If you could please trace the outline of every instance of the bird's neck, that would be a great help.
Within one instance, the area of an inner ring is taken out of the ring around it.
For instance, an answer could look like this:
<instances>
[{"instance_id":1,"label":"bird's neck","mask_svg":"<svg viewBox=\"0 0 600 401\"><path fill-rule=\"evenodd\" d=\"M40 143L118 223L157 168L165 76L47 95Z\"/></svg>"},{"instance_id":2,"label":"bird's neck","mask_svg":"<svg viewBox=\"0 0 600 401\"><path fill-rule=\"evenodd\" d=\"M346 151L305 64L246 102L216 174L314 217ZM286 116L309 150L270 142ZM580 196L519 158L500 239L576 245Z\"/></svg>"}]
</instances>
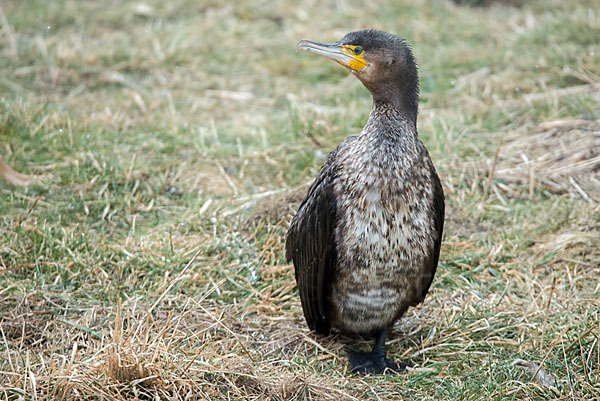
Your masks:
<instances>
[{"instance_id":1,"label":"bird's neck","mask_svg":"<svg viewBox=\"0 0 600 401\"><path fill-rule=\"evenodd\" d=\"M379 100L374 97L371 112L364 132L368 132L371 135L384 136L388 139L394 140L409 139L406 137L417 137L416 116L416 110L412 111L402 107L402 104L394 101L383 101Z\"/></svg>"},{"instance_id":2,"label":"bird's neck","mask_svg":"<svg viewBox=\"0 0 600 401\"><path fill-rule=\"evenodd\" d=\"M373 104L371 114L376 113L385 116L390 115L404 120L408 122L412 122L416 125L418 110L418 98L391 96L386 96L386 94L373 94Z\"/></svg>"}]
</instances>

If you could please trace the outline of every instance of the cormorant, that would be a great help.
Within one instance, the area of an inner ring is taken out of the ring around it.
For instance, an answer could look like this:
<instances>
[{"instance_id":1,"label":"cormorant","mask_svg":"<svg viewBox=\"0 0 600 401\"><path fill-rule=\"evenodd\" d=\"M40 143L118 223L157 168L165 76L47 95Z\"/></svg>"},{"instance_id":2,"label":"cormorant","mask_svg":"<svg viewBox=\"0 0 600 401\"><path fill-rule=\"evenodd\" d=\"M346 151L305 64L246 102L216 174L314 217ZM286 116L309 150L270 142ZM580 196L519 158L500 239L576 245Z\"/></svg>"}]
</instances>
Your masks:
<instances>
[{"instance_id":1,"label":"cormorant","mask_svg":"<svg viewBox=\"0 0 600 401\"><path fill-rule=\"evenodd\" d=\"M391 34L375 30L350 32L334 44L324 44L301 40L295 49L313 53L329 58L344 66L362 82L372 95L373 103L368 121L358 136L350 136L331 152L292 221L286 239L286 258L294 262L296 279L305 318L310 329L322 334L328 334L333 326L342 332L377 336L372 352L348 354L354 373L379 373L402 370L406 365L400 365L386 358L385 344L386 332L407 310L423 301L431 284L438 263L444 220L444 193L437 173L425 147L417 136L418 82L417 67L410 48L405 41Z\"/></svg>"}]
</instances>

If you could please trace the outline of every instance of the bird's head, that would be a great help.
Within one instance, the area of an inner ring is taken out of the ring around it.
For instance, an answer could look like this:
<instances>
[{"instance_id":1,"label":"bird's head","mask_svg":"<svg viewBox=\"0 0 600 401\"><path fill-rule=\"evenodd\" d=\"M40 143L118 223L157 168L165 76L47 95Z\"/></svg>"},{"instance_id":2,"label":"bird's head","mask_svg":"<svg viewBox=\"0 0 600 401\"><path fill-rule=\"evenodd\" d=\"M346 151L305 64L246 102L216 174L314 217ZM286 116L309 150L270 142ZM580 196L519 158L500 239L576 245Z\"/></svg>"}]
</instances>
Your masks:
<instances>
[{"instance_id":1,"label":"bird's head","mask_svg":"<svg viewBox=\"0 0 600 401\"><path fill-rule=\"evenodd\" d=\"M335 43L318 43L306 40L299 41L295 50L314 53L331 59L349 69L365 86L372 93L375 102L396 103L416 117L418 98L418 76L417 67L411 49L404 40L396 36L385 32L374 30L363 30L346 34L342 39Z\"/></svg>"}]
</instances>

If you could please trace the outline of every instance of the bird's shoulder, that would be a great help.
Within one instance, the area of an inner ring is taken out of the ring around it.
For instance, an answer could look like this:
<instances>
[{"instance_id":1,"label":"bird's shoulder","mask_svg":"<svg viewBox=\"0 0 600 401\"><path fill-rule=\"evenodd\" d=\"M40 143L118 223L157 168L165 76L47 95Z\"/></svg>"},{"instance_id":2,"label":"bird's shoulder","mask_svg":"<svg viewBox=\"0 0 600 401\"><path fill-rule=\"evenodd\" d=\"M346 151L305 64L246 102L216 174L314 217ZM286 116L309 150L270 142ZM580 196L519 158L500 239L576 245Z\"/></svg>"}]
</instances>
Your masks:
<instances>
[{"instance_id":1,"label":"bird's shoulder","mask_svg":"<svg viewBox=\"0 0 600 401\"><path fill-rule=\"evenodd\" d=\"M340 163L341 157L352 145L356 141L357 137L355 136L350 136L343 141L329 154L318 175L309 188L306 196L304 200L301 204L295 219L302 217L302 212L306 209L314 205L314 201L323 196L325 191L328 191L337 177Z\"/></svg>"}]
</instances>

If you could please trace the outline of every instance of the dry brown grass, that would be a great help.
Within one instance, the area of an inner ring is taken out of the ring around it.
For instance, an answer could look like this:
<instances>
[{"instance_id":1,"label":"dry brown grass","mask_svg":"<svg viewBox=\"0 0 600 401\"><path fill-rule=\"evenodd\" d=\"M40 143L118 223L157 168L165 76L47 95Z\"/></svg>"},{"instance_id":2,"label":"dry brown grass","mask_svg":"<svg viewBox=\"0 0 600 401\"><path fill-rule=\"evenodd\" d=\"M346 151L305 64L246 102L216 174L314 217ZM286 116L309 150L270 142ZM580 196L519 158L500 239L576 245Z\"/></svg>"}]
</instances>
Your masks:
<instances>
[{"instance_id":1,"label":"dry brown grass","mask_svg":"<svg viewBox=\"0 0 600 401\"><path fill-rule=\"evenodd\" d=\"M600 202L600 121L576 120L569 119L544 122L535 127L511 133L501 138L502 144L492 176L498 180L492 188L498 194L502 194L506 197L532 196L536 190L546 190L556 193L569 193L576 196L581 196L589 202ZM495 163L491 159L486 165L490 167Z\"/></svg>"},{"instance_id":2,"label":"dry brown grass","mask_svg":"<svg viewBox=\"0 0 600 401\"><path fill-rule=\"evenodd\" d=\"M263 291L258 300L225 307L206 301L207 294L200 299L169 298L169 302L179 304L181 308L150 314L135 301L126 303L121 307L90 311L75 322L63 322L27 306L34 298L23 300L21 305L8 304L12 313L13 323L2 321L3 341L20 341L27 350L24 360L15 353L8 361L14 372L25 371L24 375L3 375L10 385L3 388L4 395L33 394L41 398L52 397L60 399L75 397L82 399L96 398L117 400L127 398L152 399L156 396L179 399L218 399L227 393L232 398L255 399L356 399L335 386L345 379L340 373L335 380L324 382L310 372L290 372L290 361L307 358L333 359L340 347L330 340L321 345L313 340L295 312L291 317L286 311L291 303L298 307L292 293L292 285L270 292ZM103 326L109 326L108 335L98 338L88 327L96 327L99 319L113 316ZM64 324L72 329L72 338L57 338L56 334ZM37 350L52 353L49 359L40 359ZM252 319L239 319L234 316L241 313L252 315ZM331 348L324 357L317 356L317 350Z\"/></svg>"}]
</instances>

